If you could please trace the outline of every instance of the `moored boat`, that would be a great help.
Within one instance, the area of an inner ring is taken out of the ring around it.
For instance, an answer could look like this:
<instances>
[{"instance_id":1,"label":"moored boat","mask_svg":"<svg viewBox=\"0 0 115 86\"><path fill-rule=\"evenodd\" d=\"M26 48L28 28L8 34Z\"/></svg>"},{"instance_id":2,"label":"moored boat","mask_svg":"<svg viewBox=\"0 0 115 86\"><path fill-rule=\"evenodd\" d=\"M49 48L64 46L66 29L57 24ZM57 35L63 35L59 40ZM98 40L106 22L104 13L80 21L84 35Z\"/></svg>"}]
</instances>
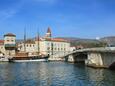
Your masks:
<instances>
[{"instance_id":1,"label":"moored boat","mask_svg":"<svg viewBox=\"0 0 115 86\"><path fill-rule=\"evenodd\" d=\"M0 62L8 62L10 60L6 57L0 57Z\"/></svg>"},{"instance_id":2,"label":"moored boat","mask_svg":"<svg viewBox=\"0 0 115 86\"><path fill-rule=\"evenodd\" d=\"M48 61L49 56L17 56L12 58L11 59L10 57L9 62L32 62L45 61L45 62Z\"/></svg>"},{"instance_id":3,"label":"moored boat","mask_svg":"<svg viewBox=\"0 0 115 86\"><path fill-rule=\"evenodd\" d=\"M9 57L7 57L2 53L0 51L0 62L8 62L9 61L8 58Z\"/></svg>"}]
</instances>

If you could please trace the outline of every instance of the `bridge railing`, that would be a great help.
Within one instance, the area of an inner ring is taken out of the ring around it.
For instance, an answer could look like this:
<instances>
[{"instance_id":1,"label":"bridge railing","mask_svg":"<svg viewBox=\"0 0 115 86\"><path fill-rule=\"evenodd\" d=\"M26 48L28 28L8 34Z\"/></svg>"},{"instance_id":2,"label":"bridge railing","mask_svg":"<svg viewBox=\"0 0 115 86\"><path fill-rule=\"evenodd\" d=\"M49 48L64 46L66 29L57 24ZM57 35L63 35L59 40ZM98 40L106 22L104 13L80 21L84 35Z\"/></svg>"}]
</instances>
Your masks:
<instances>
[{"instance_id":1,"label":"bridge railing","mask_svg":"<svg viewBox=\"0 0 115 86\"><path fill-rule=\"evenodd\" d=\"M71 54L79 52L88 52L95 51L98 52L96 51L101 52L107 52L105 51L110 52L115 52L115 47L101 47L97 48L88 48L76 50L68 54Z\"/></svg>"}]
</instances>

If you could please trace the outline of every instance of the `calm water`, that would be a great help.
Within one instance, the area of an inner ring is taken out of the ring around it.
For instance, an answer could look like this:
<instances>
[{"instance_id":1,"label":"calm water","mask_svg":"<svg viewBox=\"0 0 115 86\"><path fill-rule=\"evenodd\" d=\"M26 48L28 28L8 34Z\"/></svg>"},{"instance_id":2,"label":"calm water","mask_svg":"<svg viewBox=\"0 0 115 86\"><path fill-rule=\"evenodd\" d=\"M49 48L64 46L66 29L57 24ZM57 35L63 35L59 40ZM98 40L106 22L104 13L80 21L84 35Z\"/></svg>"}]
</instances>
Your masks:
<instances>
[{"instance_id":1,"label":"calm water","mask_svg":"<svg viewBox=\"0 0 115 86\"><path fill-rule=\"evenodd\" d=\"M87 67L86 67L82 64L74 64L62 62L36 62L34 63L0 63L0 86L115 86L115 71L113 71L105 69L95 69Z\"/></svg>"}]
</instances>

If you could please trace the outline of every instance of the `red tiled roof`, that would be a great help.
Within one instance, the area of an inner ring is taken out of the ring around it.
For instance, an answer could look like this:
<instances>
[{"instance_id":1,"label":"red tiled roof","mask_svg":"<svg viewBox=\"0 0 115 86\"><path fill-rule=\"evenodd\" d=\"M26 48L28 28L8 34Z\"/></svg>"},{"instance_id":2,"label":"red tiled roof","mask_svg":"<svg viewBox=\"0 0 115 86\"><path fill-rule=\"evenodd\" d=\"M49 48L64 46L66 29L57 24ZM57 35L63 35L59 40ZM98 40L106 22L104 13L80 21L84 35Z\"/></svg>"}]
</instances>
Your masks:
<instances>
[{"instance_id":1,"label":"red tiled roof","mask_svg":"<svg viewBox=\"0 0 115 86\"><path fill-rule=\"evenodd\" d=\"M25 41L25 43L30 44L35 44L35 42L33 40L29 39Z\"/></svg>"},{"instance_id":2,"label":"red tiled roof","mask_svg":"<svg viewBox=\"0 0 115 86\"><path fill-rule=\"evenodd\" d=\"M11 33L8 33L3 36L15 36L13 37L17 36Z\"/></svg>"},{"instance_id":3,"label":"red tiled roof","mask_svg":"<svg viewBox=\"0 0 115 86\"><path fill-rule=\"evenodd\" d=\"M60 38L54 38L50 39L50 37L48 40L48 38L44 40L49 41L60 42L66 42L68 41Z\"/></svg>"},{"instance_id":4,"label":"red tiled roof","mask_svg":"<svg viewBox=\"0 0 115 86\"><path fill-rule=\"evenodd\" d=\"M68 41L60 38L53 38L52 41L61 42L66 42Z\"/></svg>"},{"instance_id":5,"label":"red tiled roof","mask_svg":"<svg viewBox=\"0 0 115 86\"><path fill-rule=\"evenodd\" d=\"M0 45L3 45L4 44L4 40L0 40Z\"/></svg>"}]
</instances>

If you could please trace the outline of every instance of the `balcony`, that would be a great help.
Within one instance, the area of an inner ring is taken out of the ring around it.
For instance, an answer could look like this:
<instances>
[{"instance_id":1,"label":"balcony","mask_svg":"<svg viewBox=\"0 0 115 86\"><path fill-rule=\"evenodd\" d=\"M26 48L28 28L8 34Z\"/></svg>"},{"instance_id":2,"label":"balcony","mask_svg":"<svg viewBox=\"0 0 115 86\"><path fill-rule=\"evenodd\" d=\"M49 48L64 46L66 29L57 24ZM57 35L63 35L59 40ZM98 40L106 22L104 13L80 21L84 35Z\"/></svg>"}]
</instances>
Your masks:
<instances>
[{"instance_id":1,"label":"balcony","mask_svg":"<svg viewBox=\"0 0 115 86\"><path fill-rule=\"evenodd\" d=\"M14 44L5 44L5 48L15 48L17 46Z\"/></svg>"}]
</instances>

